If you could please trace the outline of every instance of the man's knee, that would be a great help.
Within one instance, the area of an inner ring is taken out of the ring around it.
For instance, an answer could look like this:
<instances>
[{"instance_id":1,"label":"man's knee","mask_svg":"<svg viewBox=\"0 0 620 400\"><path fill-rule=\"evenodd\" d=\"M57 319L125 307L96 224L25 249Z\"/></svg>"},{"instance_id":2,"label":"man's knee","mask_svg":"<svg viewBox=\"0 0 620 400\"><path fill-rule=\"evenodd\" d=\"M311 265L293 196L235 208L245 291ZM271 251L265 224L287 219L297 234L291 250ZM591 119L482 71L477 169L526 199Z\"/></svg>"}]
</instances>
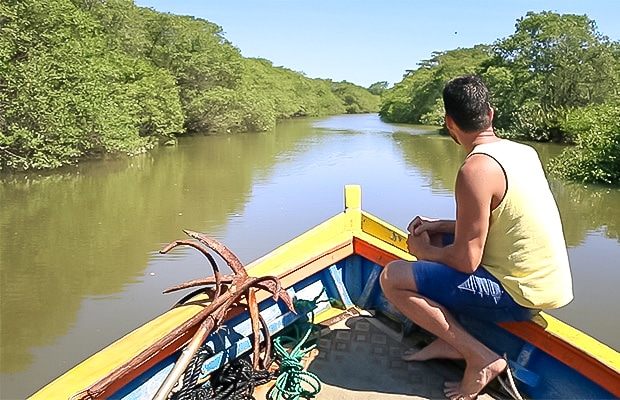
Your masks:
<instances>
[{"instance_id":1,"label":"man's knee","mask_svg":"<svg viewBox=\"0 0 620 400\"><path fill-rule=\"evenodd\" d=\"M380 284L384 292L388 292L394 289L399 289L406 288L403 286L409 286L413 279L413 275L411 263L403 260L396 260L388 263L383 270L380 277Z\"/></svg>"}]
</instances>

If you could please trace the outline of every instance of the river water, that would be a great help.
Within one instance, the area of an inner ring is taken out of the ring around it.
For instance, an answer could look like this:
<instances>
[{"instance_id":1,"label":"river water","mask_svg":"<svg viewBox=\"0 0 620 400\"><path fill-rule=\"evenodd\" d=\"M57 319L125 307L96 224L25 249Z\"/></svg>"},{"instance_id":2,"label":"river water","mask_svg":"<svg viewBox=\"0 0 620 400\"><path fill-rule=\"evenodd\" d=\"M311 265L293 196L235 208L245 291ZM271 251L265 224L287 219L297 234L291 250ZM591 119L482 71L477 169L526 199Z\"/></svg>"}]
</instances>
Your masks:
<instances>
[{"instance_id":1,"label":"river water","mask_svg":"<svg viewBox=\"0 0 620 400\"><path fill-rule=\"evenodd\" d=\"M182 138L177 146L163 148L137 157L89 162L52 173L2 176L0 188L0 268L1 276L0 399L22 399L117 338L169 308L182 294L161 295L164 288L206 275L210 269L202 257L192 250L180 249L166 256L157 251L170 241L185 238L182 229L198 230L224 243L246 264L342 210L344 184L361 184L363 209L403 229L412 217L419 214L438 218L454 218L453 181L465 154L455 143L430 128L382 123L375 114L288 120L279 124L274 132ZM620 279L620 189L550 181L563 219L572 267L576 298L569 306L551 313L620 351L619 316L620 291L616 287ZM559 145L535 145L544 162L562 150Z\"/></svg>"}]
</instances>

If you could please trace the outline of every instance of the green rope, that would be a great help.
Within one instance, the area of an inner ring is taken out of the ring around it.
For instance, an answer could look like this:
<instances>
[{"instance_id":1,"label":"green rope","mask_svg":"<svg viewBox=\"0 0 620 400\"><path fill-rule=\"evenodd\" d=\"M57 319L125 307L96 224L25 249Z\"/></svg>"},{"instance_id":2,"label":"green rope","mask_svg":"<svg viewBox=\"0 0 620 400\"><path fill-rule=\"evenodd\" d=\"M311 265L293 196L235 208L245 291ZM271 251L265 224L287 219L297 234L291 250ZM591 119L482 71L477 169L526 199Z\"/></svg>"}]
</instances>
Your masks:
<instances>
[{"instance_id":1,"label":"green rope","mask_svg":"<svg viewBox=\"0 0 620 400\"><path fill-rule=\"evenodd\" d=\"M303 357L315 348L318 341L315 338L315 343L307 347L305 346L313 331L317 328L314 324L314 311L318 303L330 300L318 300L326 292L325 288L312 300L297 299L294 303L295 308L299 314L308 313L312 314L310 320L300 320L288 327L288 331L293 330L293 335L281 335L273 340L273 345L276 356L280 361L278 376L274 385L267 394L268 400L279 400L284 399L289 400L310 399L315 397L321 389L321 382L317 375L311 372L304 370L302 362ZM284 342L291 344L297 342L296 346L289 352L284 346ZM302 338L300 334L302 326L306 331Z\"/></svg>"},{"instance_id":2,"label":"green rope","mask_svg":"<svg viewBox=\"0 0 620 400\"><path fill-rule=\"evenodd\" d=\"M314 373L304 370L301 360L305 355L316 347L316 343L306 348L302 348L312 332L312 325L290 354L281 343L284 340L290 340L290 337L282 336L274 339L274 349L280 361L280 371L275 383L268 393L268 399L273 400L288 399L286 400L310 399L317 395L321 389L321 383L318 377Z\"/></svg>"}]
</instances>

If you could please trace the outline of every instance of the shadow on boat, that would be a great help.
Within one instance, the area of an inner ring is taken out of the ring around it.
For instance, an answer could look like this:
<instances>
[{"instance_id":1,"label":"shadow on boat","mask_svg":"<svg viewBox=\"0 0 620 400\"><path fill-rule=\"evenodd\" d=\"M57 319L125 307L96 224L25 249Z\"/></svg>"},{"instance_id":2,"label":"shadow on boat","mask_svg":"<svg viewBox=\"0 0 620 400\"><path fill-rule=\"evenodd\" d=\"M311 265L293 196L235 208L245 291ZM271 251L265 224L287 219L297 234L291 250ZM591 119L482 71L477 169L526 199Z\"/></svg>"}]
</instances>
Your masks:
<instances>
[{"instance_id":1,"label":"shadow on boat","mask_svg":"<svg viewBox=\"0 0 620 400\"><path fill-rule=\"evenodd\" d=\"M371 316L360 316L349 318L324 329L318 341L318 353L309 365L308 370L321 378L322 386L318 399L378 399L399 397L424 398L432 399L445 398L443 391L444 381L460 381L463 371L458 364L452 361L434 360L423 362L406 362L401 359L402 352L412 347L420 348L426 345L431 338L423 332L414 332L405 337L397 330L393 329L385 319ZM500 398L494 395L482 394L481 399Z\"/></svg>"}]
</instances>

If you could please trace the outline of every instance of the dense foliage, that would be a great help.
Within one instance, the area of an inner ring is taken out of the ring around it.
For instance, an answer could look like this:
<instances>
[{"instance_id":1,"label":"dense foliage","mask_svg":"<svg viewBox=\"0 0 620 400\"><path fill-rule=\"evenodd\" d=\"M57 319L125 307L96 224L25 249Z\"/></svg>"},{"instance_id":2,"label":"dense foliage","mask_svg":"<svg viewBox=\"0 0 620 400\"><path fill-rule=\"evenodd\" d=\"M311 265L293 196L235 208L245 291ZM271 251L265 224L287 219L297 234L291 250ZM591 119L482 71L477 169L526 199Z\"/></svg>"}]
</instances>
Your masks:
<instances>
[{"instance_id":1,"label":"dense foliage","mask_svg":"<svg viewBox=\"0 0 620 400\"><path fill-rule=\"evenodd\" d=\"M134 152L143 151L152 146L157 138L170 136L172 132L182 130L182 115L174 76L143 59L129 56L120 51L110 51L101 26L90 12L76 7L69 1L15 1L2 3L0 42L0 101L2 105L0 120L2 166L26 168L50 168L73 162L85 156L115 151Z\"/></svg>"},{"instance_id":2,"label":"dense foliage","mask_svg":"<svg viewBox=\"0 0 620 400\"><path fill-rule=\"evenodd\" d=\"M120 152L133 153L145 151L161 142L173 142L177 134L270 130L278 119L296 116L314 116L345 113L377 112L379 105L379 95L349 83L307 78L303 74L273 66L269 61L243 58L236 48L224 38L221 28L205 20L156 12L150 9L136 7L132 0L3 0L0 4L0 169L52 168L73 163L86 157Z\"/></svg>"},{"instance_id":3,"label":"dense foliage","mask_svg":"<svg viewBox=\"0 0 620 400\"><path fill-rule=\"evenodd\" d=\"M494 124L502 136L523 140L552 141L573 144L551 166L551 171L567 178L588 182L620 183L618 107L620 103L620 43L613 41L597 32L596 24L586 16L562 15L550 12L530 13L518 20L514 34L489 46L480 45L470 49L460 49L434 54L432 58L421 63L418 69L408 72L402 81L384 93L380 113L385 121L442 125L443 121L441 91L446 81L459 74L476 73L482 76L490 88L496 113Z\"/></svg>"},{"instance_id":4,"label":"dense foliage","mask_svg":"<svg viewBox=\"0 0 620 400\"><path fill-rule=\"evenodd\" d=\"M382 119L389 122L399 122L433 124L443 120L443 103L441 99L442 91L446 81L455 76L470 73L474 73L482 62L489 59L490 51L487 46L477 46L472 49L459 49L451 51L434 53L431 59L422 61L416 71L407 71L403 81L384 93L380 111Z\"/></svg>"},{"instance_id":5,"label":"dense foliage","mask_svg":"<svg viewBox=\"0 0 620 400\"><path fill-rule=\"evenodd\" d=\"M619 183L617 114L620 96L620 44L598 33L595 22L584 16L531 12L517 21L515 33L490 45L433 53L431 59L422 61L416 70L407 70L403 80L388 90L387 82L378 82L365 89L350 83L308 78L303 74L273 65L269 60L244 58L234 46L224 38L221 27L199 18L166 14L135 6L132 0L6 0L0 3L0 169L52 168L77 162L83 158L121 152L131 154L145 151L160 143L172 143L179 134L272 130L279 118L379 111L384 121L439 125L443 124L442 88L447 80L459 74L479 73L491 88L496 115L494 125L502 136L524 140L553 141L574 144L552 163L550 170L565 177L588 182Z\"/></svg>"},{"instance_id":6,"label":"dense foliage","mask_svg":"<svg viewBox=\"0 0 620 400\"><path fill-rule=\"evenodd\" d=\"M574 180L616 184L620 183L620 103L611 104L607 103L602 105L592 105L581 108L570 109L561 125L562 130L570 133L575 145L566 149L560 157L551 161L550 166L551 171Z\"/></svg>"}]
</instances>

